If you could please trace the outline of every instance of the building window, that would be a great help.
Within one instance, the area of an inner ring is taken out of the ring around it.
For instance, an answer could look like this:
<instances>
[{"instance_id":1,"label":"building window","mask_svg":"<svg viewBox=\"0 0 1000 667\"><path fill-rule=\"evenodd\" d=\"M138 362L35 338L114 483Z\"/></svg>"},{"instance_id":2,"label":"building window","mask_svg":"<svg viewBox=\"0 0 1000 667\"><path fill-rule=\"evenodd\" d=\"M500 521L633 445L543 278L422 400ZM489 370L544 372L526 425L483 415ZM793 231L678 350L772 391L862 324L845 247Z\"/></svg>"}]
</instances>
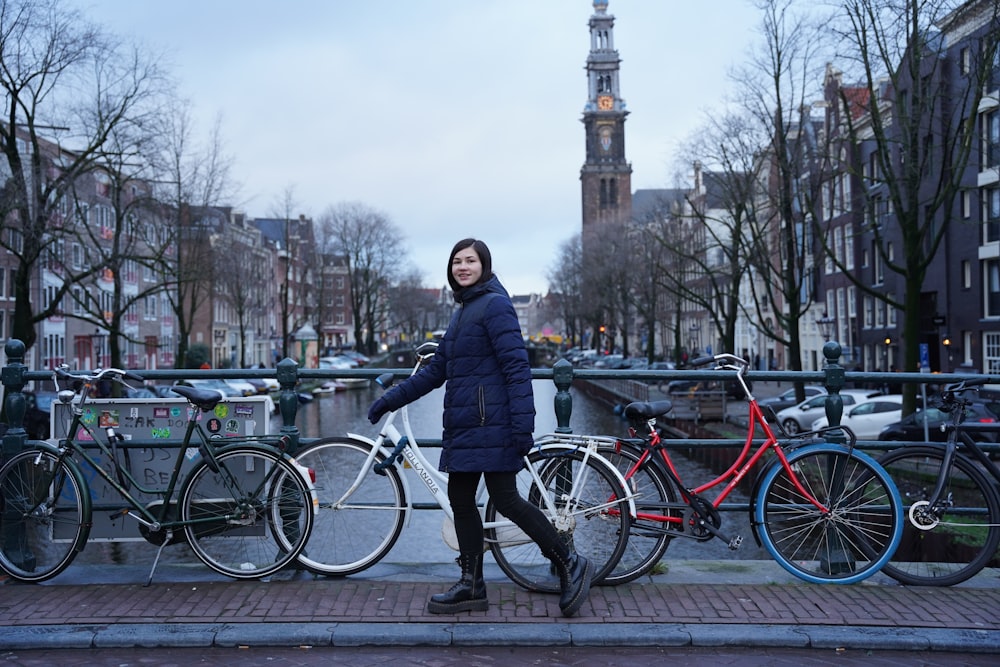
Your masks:
<instances>
[{"instance_id":1,"label":"building window","mask_svg":"<svg viewBox=\"0 0 1000 667\"><path fill-rule=\"evenodd\" d=\"M987 243L1000 241L1000 186L987 187L983 189L983 200L982 204L983 212L983 237L982 242Z\"/></svg>"},{"instance_id":2,"label":"building window","mask_svg":"<svg viewBox=\"0 0 1000 667\"><path fill-rule=\"evenodd\" d=\"M996 167L1000 164L1000 113L995 109L983 114L983 124L982 131L983 139L981 172Z\"/></svg>"},{"instance_id":3,"label":"building window","mask_svg":"<svg viewBox=\"0 0 1000 667\"><path fill-rule=\"evenodd\" d=\"M984 267L984 275L985 287L984 291L985 301L985 316L991 318L996 318L1000 317L1000 260L993 259L985 262Z\"/></svg>"},{"instance_id":4,"label":"building window","mask_svg":"<svg viewBox=\"0 0 1000 667\"><path fill-rule=\"evenodd\" d=\"M988 374L996 374L1000 373L1000 333L996 332L984 332L983 348L984 352L984 372Z\"/></svg>"},{"instance_id":5,"label":"building window","mask_svg":"<svg viewBox=\"0 0 1000 667\"><path fill-rule=\"evenodd\" d=\"M961 260L961 273L962 289L971 289L972 285L971 262L970 260Z\"/></svg>"}]
</instances>

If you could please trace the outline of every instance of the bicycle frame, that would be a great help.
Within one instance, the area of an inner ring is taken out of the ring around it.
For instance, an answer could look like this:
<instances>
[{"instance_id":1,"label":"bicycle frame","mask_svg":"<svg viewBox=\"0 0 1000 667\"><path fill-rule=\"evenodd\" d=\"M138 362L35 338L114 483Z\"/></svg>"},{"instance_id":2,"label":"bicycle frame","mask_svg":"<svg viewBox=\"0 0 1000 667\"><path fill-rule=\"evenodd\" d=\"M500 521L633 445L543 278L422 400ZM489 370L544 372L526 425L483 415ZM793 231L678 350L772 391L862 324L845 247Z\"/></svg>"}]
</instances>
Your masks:
<instances>
[{"instance_id":1,"label":"bicycle frame","mask_svg":"<svg viewBox=\"0 0 1000 667\"><path fill-rule=\"evenodd\" d=\"M749 422L746 438L740 453L727 470L713 479L693 488L689 488L685 485L655 427L655 420L648 423L649 433L648 440L630 426L629 430L632 437L643 437L645 444L639 459L625 474L626 479L632 477L657 450L661 454L657 458L677 487L685 503L690 505L694 497L725 483L711 502L712 507L717 509L768 451L773 450L796 490L813 505L824 514L829 513L829 509L804 487L792 468L781 445L743 376L744 366L723 365L719 368L737 371L737 377L747 398ZM666 523L681 524L686 520L682 517L675 517L640 512L635 518ZM758 427L763 432L764 440L754 452L753 447Z\"/></svg>"},{"instance_id":2,"label":"bicycle frame","mask_svg":"<svg viewBox=\"0 0 1000 667\"><path fill-rule=\"evenodd\" d=\"M453 522L453 513L447 495L448 477L434 466L421 448L412 431L406 405L386 418L375 440L350 432L347 436L373 445L367 459L350 487L333 504L334 508L346 503L375 463L378 452L385 456L385 465L400 465L399 458L404 459L424 485L437 507L443 510L449 522ZM585 451L585 457L599 457L598 448L601 443L613 442L613 438L549 434L536 441L535 449L556 453L574 449ZM510 531L520 530L509 520L484 522L484 531L504 528L504 539L530 540L526 535L516 538ZM413 505L410 487L405 474L399 474L406 498L404 527L409 525ZM537 469L529 464L526 456L525 464L535 484L540 487L544 486ZM551 497L545 496L543 510L554 516L559 508ZM481 482L477 495L477 505L485 507L486 488ZM634 499L631 494L627 499L631 517L637 516ZM623 488L627 488L624 477L609 464L607 468L615 473ZM573 498L577 495L575 487L565 491L568 497ZM403 432L395 424L396 416L401 416ZM609 500L607 509L620 501ZM457 543L448 545L457 551ZM387 442L392 444L392 450L385 446ZM583 480L574 480L574 485L580 484Z\"/></svg>"},{"instance_id":3,"label":"bicycle frame","mask_svg":"<svg viewBox=\"0 0 1000 667\"><path fill-rule=\"evenodd\" d=\"M70 459L78 468L81 460L109 485L128 506L116 511L113 515L129 516L149 530L171 530L188 525L217 521L217 517L187 521L169 520L169 512L179 484L183 478L181 471L187 457L192 449L210 457L216 449L199 425L200 411L188 403L185 432L165 488L155 488L144 486L126 467L122 466L109 445L118 437L112 427L106 427L107 442L97 435L97 429L83 421L84 409L93 386L90 382L84 382L79 402L71 404L72 416L66 437L58 446L60 460ZM82 446L79 436L82 429L108 461L111 469L106 468ZM134 486L140 493L159 498L151 503L145 503L128 489L129 485ZM241 436L240 442L255 440L261 446L268 444L254 436ZM153 512L150 508L159 504L159 512ZM119 475L125 479L127 484L120 481Z\"/></svg>"},{"instance_id":4,"label":"bicycle frame","mask_svg":"<svg viewBox=\"0 0 1000 667\"><path fill-rule=\"evenodd\" d=\"M963 381L945 390L945 396L950 396L947 402L952 404L951 413L951 421L947 424L948 436L944 444L941 472L929 500L930 507L935 507L940 503L953 461L960 448L964 448L963 453L970 456L977 462L1000 484L1000 470L994 462L977 444L967 431L975 430L997 432L997 425L976 425L972 426L964 424L965 406L964 400L955 394L970 388L976 388L986 381L978 379L974 381Z\"/></svg>"}]
</instances>

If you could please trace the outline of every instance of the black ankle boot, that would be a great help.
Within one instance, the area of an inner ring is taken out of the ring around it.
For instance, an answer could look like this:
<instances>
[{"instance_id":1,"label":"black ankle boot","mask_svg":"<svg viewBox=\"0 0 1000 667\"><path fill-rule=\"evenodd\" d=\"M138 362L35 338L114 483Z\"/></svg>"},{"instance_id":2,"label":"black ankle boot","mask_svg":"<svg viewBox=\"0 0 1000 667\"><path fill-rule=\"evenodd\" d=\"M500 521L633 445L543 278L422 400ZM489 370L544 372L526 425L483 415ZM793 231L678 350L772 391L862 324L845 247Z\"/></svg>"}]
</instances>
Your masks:
<instances>
[{"instance_id":1,"label":"black ankle boot","mask_svg":"<svg viewBox=\"0 0 1000 667\"><path fill-rule=\"evenodd\" d=\"M427 605L427 612L437 614L447 614L468 611L485 611L489 608L482 568L483 553L473 554L461 553L455 561L460 565L462 572L460 580L445 593L433 595Z\"/></svg>"},{"instance_id":2,"label":"black ankle boot","mask_svg":"<svg viewBox=\"0 0 1000 667\"><path fill-rule=\"evenodd\" d=\"M583 556L576 553L571 553L566 556L561 555L551 558L560 577L561 594L560 608L564 616L569 617L576 614L588 596L592 577L592 568L588 560Z\"/></svg>"}]
</instances>

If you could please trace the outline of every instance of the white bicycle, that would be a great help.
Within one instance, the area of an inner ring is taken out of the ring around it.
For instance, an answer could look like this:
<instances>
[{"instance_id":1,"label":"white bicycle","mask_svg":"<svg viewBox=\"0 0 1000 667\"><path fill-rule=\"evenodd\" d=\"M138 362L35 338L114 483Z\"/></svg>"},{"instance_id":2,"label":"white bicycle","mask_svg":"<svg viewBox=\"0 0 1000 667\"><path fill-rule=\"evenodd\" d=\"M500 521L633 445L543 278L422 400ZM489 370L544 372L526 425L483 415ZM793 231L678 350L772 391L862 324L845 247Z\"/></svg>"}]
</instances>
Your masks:
<instances>
[{"instance_id":1,"label":"white bicycle","mask_svg":"<svg viewBox=\"0 0 1000 667\"><path fill-rule=\"evenodd\" d=\"M343 576L358 573L380 561L393 547L414 510L406 469L411 470L430 493L434 503L445 513L442 533L451 549L458 550L447 492L447 475L430 462L412 433L406 407L387 415L375 440L355 434L318 440L296 453L297 462L315 471L315 489L320 499L311 537L298 561L315 574ZM598 453L599 441L589 436L550 434L537 439L517 477L518 490L524 498L541 508L567 543L593 563L595 584L612 571L626 547L635 506L621 473ZM480 507L484 514L485 542L501 569L514 582L530 591L560 592L560 580L536 544L512 522L499 515L480 484ZM429 342L418 347L413 374L433 356L437 343ZM384 388L391 386L394 375L387 373L376 380Z\"/></svg>"}]
</instances>

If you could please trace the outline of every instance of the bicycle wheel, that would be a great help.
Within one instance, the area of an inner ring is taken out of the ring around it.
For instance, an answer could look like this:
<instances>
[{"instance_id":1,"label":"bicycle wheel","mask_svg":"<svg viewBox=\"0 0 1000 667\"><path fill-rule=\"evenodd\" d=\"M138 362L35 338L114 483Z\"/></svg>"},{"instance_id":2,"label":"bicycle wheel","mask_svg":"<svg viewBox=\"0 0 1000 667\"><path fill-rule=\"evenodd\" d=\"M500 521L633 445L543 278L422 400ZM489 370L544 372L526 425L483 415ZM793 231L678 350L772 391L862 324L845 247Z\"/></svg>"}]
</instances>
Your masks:
<instances>
[{"instance_id":1,"label":"bicycle wheel","mask_svg":"<svg viewBox=\"0 0 1000 667\"><path fill-rule=\"evenodd\" d=\"M29 449L14 455L0 470L0 568L12 578L24 582L40 582L50 579L65 570L84 547L89 536L91 508L88 486L77 467L60 460L57 454L46 449Z\"/></svg>"},{"instance_id":2,"label":"bicycle wheel","mask_svg":"<svg viewBox=\"0 0 1000 667\"><path fill-rule=\"evenodd\" d=\"M776 460L766 471L755 500L754 515L762 542L775 560L791 573L811 583L854 583L875 574L889 560L900 540L903 520L900 496L887 472L867 454L832 443L821 443L800 448L790 453L788 459L793 476ZM822 512L796 486L796 481L829 511Z\"/></svg>"},{"instance_id":3,"label":"bicycle wheel","mask_svg":"<svg viewBox=\"0 0 1000 667\"><path fill-rule=\"evenodd\" d=\"M629 443L622 443L618 448L601 448L600 453L625 477L636 506L636 517L631 520L629 536L623 554L613 569L600 583L604 585L617 585L630 582L651 571L662 558L671 541L672 524L664 519L669 516L682 517L679 509L668 509L667 503L676 503L679 496L673 483L652 460L648 460L629 477L629 473L640 459L642 451Z\"/></svg>"},{"instance_id":4,"label":"bicycle wheel","mask_svg":"<svg viewBox=\"0 0 1000 667\"><path fill-rule=\"evenodd\" d=\"M361 571L380 561L394 546L402 530L408 509L403 484L396 467L386 468L384 476L375 472L371 465L384 462L385 456L381 452L364 468L373 447L371 443L349 438L332 438L314 443L297 454L296 459L300 464L313 470L315 474L315 488L319 501L315 525L308 545L298 560L312 572L324 575L350 575ZM349 495L344 496L360 475L360 484Z\"/></svg>"},{"instance_id":5,"label":"bicycle wheel","mask_svg":"<svg viewBox=\"0 0 1000 667\"><path fill-rule=\"evenodd\" d=\"M528 456L529 466L517 474L517 485L521 496L547 513L550 506L556 507L555 514L548 516L560 536L571 548L590 560L594 569L593 582L598 583L611 572L626 547L630 523L626 493L608 462L597 456L585 457L583 451L567 449L555 455L551 452L534 450ZM512 523L486 529L486 541L499 566L511 580L528 590L542 592L560 592L559 577L537 545ZM490 500L484 513L486 522L505 522ZM537 471L542 487L535 482L530 469Z\"/></svg>"},{"instance_id":6,"label":"bicycle wheel","mask_svg":"<svg viewBox=\"0 0 1000 667\"><path fill-rule=\"evenodd\" d=\"M905 446L888 452L878 459L895 482L900 492L906 517L902 539L892 559L883 569L885 573L902 583L913 585L948 586L967 580L988 565L997 555L997 548L1000 543L1000 498L991 480L974 461L961 454L956 454L949 469L944 475L945 481L940 508L931 507L927 503L943 471L944 447L932 446Z\"/></svg>"},{"instance_id":7,"label":"bicycle wheel","mask_svg":"<svg viewBox=\"0 0 1000 667\"><path fill-rule=\"evenodd\" d=\"M276 572L296 558L304 547L312 529L314 511L312 493L302 471L277 452L258 446L234 445L215 452L216 470L203 459L189 472L181 497L181 517L188 542L194 552L204 563L217 572L238 579L260 578Z\"/></svg>"}]
</instances>

